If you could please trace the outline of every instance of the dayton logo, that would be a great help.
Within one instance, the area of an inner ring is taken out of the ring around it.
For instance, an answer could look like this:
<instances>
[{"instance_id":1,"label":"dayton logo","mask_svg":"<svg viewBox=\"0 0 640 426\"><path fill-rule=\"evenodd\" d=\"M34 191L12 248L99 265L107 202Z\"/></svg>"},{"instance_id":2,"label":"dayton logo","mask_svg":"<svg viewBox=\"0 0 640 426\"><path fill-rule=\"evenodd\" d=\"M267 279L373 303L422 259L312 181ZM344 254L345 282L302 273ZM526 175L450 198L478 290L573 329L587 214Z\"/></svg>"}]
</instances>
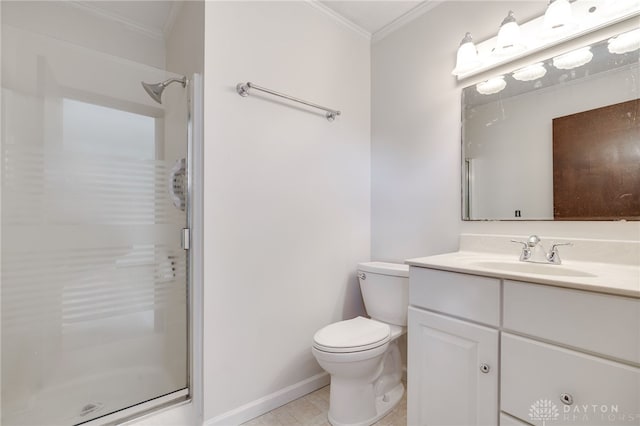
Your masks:
<instances>
[{"instance_id":1,"label":"dayton logo","mask_svg":"<svg viewBox=\"0 0 640 426\"><path fill-rule=\"evenodd\" d=\"M557 420L560 414L555 404L548 400L539 400L532 404L529 410L529 416L531 420L538 421L542 421L542 425L545 426L547 421L552 420Z\"/></svg>"}]
</instances>

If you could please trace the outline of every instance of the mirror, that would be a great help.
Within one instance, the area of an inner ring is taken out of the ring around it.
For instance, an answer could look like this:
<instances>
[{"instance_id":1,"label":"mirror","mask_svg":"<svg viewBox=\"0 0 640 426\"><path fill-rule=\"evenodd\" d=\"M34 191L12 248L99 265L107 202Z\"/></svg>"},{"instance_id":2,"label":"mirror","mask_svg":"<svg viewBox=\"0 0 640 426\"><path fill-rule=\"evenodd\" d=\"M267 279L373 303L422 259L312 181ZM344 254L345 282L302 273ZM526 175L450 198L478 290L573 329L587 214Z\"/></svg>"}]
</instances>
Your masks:
<instances>
[{"instance_id":1,"label":"mirror","mask_svg":"<svg viewBox=\"0 0 640 426\"><path fill-rule=\"evenodd\" d=\"M462 89L462 220L640 220L640 68L640 30L634 30L494 79Z\"/></svg>"}]
</instances>

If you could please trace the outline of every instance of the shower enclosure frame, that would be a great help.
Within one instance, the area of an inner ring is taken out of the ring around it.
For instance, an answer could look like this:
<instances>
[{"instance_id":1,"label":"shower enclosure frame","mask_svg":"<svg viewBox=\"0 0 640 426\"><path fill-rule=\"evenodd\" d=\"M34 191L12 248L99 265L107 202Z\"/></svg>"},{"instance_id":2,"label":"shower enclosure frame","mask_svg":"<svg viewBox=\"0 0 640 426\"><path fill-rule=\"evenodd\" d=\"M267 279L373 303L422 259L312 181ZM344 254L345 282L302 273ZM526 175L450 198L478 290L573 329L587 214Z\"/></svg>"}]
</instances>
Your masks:
<instances>
[{"instance_id":1,"label":"shower enclosure frame","mask_svg":"<svg viewBox=\"0 0 640 426\"><path fill-rule=\"evenodd\" d=\"M180 139L187 142L186 151L187 162L186 187L186 217L181 221L189 231L190 244L186 259L186 336L183 340L186 351L186 365L182 364L180 371L184 371L187 380L179 385L186 385L180 390L163 395L159 388L153 387L157 393L146 401L140 397L139 403L95 419L80 423L84 425L127 424L147 423L145 419L158 416L158 422L162 423L163 414L170 414L175 423L176 413L190 420L188 424L195 423L202 424L203 388L202 380L203 362L203 309L202 305L203 283L203 151L203 74L187 74L188 83L183 90L187 91L177 107L187 112L186 132L183 119ZM0 106L0 114L5 107L4 101ZM0 171L4 170L4 164L0 164ZM10 387L0 390L10 392ZM4 229L0 228L0 236L4 233ZM0 400L0 411L4 408ZM4 8L0 7L1 17ZM131 62L124 58L125 63ZM2 122L0 128L4 131ZM185 314L180 315L185 319ZM187 101L185 106L184 97Z\"/></svg>"},{"instance_id":2,"label":"shower enclosure frame","mask_svg":"<svg viewBox=\"0 0 640 426\"><path fill-rule=\"evenodd\" d=\"M187 151L187 161L186 228L189 234L189 241L187 275L187 388L143 402L116 412L82 423L83 426L124 425L134 425L139 422L172 409L183 409L181 415L199 424L202 423L202 385L203 308L202 304L203 286L203 191L204 173L203 166L203 76L196 72L187 81L186 90L188 90Z\"/></svg>"}]
</instances>

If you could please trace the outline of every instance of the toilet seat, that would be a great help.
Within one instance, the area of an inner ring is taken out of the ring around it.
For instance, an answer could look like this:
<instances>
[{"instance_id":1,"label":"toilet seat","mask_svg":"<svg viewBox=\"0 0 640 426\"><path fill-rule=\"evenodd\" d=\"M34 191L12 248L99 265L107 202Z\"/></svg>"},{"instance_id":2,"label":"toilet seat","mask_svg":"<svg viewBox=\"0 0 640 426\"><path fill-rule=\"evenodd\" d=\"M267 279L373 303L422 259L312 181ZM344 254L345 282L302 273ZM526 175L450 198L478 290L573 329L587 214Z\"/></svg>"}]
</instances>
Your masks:
<instances>
[{"instance_id":1,"label":"toilet seat","mask_svg":"<svg viewBox=\"0 0 640 426\"><path fill-rule=\"evenodd\" d=\"M314 336L314 347L320 351L334 353L344 353L365 351L376 348L385 344L390 341L391 335L391 330L388 324L383 323L363 317L357 317L350 320L346 320L331 324L319 330Z\"/></svg>"}]
</instances>

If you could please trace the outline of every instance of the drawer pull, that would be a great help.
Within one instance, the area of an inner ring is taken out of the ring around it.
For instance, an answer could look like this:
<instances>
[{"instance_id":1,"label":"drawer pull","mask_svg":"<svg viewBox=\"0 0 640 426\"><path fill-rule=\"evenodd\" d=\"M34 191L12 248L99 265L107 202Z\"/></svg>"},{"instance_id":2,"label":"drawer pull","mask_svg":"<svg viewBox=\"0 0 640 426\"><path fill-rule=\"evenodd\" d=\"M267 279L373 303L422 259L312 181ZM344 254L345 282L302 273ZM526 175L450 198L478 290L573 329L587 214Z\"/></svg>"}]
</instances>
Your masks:
<instances>
[{"instance_id":1,"label":"drawer pull","mask_svg":"<svg viewBox=\"0 0 640 426\"><path fill-rule=\"evenodd\" d=\"M480 370L481 372L486 374L487 373L490 371L490 366L488 364L484 363L480 365Z\"/></svg>"},{"instance_id":2,"label":"drawer pull","mask_svg":"<svg viewBox=\"0 0 640 426\"><path fill-rule=\"evenodd\" d=\"M563 393L560 395L560 399L563 404L568 405L572 405L573 403L573 396L567 393Z\"/></svg>"}]
</instances>

